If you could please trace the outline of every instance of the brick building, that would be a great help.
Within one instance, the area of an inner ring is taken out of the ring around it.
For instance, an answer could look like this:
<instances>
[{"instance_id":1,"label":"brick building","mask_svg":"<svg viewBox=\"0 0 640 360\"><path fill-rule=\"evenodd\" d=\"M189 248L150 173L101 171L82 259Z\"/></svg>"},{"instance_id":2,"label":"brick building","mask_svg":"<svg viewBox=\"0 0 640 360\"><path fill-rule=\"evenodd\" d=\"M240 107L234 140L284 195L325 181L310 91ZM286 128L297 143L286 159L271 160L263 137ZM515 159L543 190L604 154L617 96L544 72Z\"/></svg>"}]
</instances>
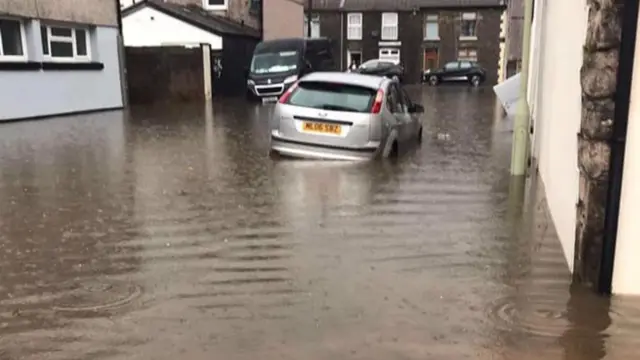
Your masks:
<instances>
[{"instance_id":1,"label":"brick building","mask_svg":"<svg viewBox=\"0 0 640 360\"><path fill-rule=\"evenodd\" d=\"M372 59L383 58L401 62L406 70L406 78L408 82L419 82L424 69L440 67L447 62L462 59L477 61L487 69L488 83L492 84L497 82L500 57L502 15L506 8L506 0L313 0L308 2L306 11L310 16L312 23L310 36L330 37L334 42L334 53L341 58L340 65L343 70L353 61L362 62Z\"/></svg>"}]
</instances>

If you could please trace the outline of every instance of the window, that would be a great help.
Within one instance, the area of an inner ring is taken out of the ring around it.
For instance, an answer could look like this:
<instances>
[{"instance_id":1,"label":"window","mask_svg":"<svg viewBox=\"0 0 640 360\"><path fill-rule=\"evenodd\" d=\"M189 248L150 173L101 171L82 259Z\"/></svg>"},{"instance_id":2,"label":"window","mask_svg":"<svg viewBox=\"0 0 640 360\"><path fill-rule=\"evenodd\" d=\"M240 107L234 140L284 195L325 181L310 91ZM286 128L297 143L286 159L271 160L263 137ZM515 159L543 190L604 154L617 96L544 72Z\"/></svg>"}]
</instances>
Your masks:
<instances>
[{"instance_id":1,"label":"window","mask_svg":"<svg viewBox=\"0 0 640 360\"><path fill-rule=\"evenodd\" d=\"M462 13L461 20L461 24L460 37L461 39L472 40L477 39L476 29L477 27L477 13Z\"/></svg>"},{"instance_id":2,"label":"window","mask_svg":"<svg viewBox=\"0 0 640 360\"><path fill-rule=\"evenodd\" d=\"M458 62L448 62L450 63L446 63L444 67L445 70L456 70L460 67L459 66Z\"/></svg>"},{"instance_id":3,"label":"window","mask_svg":"<svg viewBox=\"0 0 640 360\"><path fill-rule=\"evenodd\" d=\"M381 48L380 50L379 48L379 60L390 62L395 64L399 64L400 62L400 50L398 49Z\"/></svg>"},{"instance_id":4,"label":"window","mask_svg":"<svg viewBox=\"0 0 640 360\"><path fill-rule=\"evenodd\" d=\"M311 19L311 33L309 33L308 26L308 20L307 16L305 16L304 25L304 32L306 36L312 38L316 38L320 37L320 19L319 15L315 14L312 14Z\"/></svg>"},{"instance_id":5,"label":"window","mask_svg":"<svg viewBox=\"0 0 640 360\"><path fill-rule=\"evenodd\" d=\"M18 20L0 19L0 61L23 60L26 58L24 42L24 35L22 23Z\"/></svg>"},{"instance_id":6,"label":"window","mask_svg":"<svg viewBox=\"0 0 640 360\"><path fill-rule=\"evenodd\" d=\"M439 32L438 15L427 15L425 23L425 30L424 39L427 40L439 40Z\"/></svg>"},{"instance_id":7,"label":"window","mask_svg":"<svg viewBox=\"0 0 640 360\"><path fill-rule=\"evenodd\" d=\"M458 52L458 60L463 61L467 61L476 62L477 60L477 50L473 48L460 48Z\"/></svg>"},{"instance_id":8,"label":"window","mask_svg":"<svg viewBox=\"0 0 640 360\"><path fill-rule=\"evenodd\" d=\"M397 86L394 84L390 84L387 93L387 102L386 100L388 110L395 114L401 114L406 112L405 105L402 96L399 92Z\"/></svg>"},{"instance_id":9,"label":"window","mask_svg":"<svg viewBox=\"0 0 640 360\"><path fill-rule=\"evenodd\" d=\"M347 37L348 40L362 40L362 23L363 19L361 13L349 13L347 17L347 22L348 26Z\"/></svg>"},{"instance_id":10,"label":"window","mask_svg":"<svg viewBox=\"0 0 640 360\"><path fill-rule=\"evenodd\" d=\"M293 105L318 109L355 112L369 112L376 94L376 90L359 86L347 85L338 83L320 82L301 82L289 98L287 103Z\"/></svg>"},{"instance_id":11,"label":"window","mask_svg":"<svg viewBox=\"0 0 640 360\"><path fill-rule=\"evenodd\" d=\"M259 15L260 13L260 8L261 0L249 0L249 13L255 15Z\"/></svg>"},{"instance_id":12,"label":"window","mask_svg":"<svg viewBox=\"0 0 640 360\"><path fill-rule=\"evenodd\" d=\"M207 10L226 10L227 8L227 1L229 0L203 0L203 7Z\"/></svg>"},{"instance_id":13,"label":"window","mask_svg":"<svg viewBox=\"0 0 640 360\"><path fill-rule=\"evenodd\" d=\"M382 17L381 40L397 40L398 36L398 13L382 13Z\"/></svg>"},{"instance_id":14,"label":"window","mask_svg":"<svg viewBox=\"0 0 640 360\"><path fill-rule=\"evenodd\" d=\"M467 61L464 61L460 62L460 69L468 69L472 67L472 66L471 62Z\"/></svg>"},{"instance_id":15,"label":"window","mask_svg":"<svg viewBox=\"0 0 640 360\"><path fill-rule=\"evenodd\" d=\"M89 33L87 29L74 28L54 26L41 26L41 30L43 53L45 58L53 60L78 61L88 61L90 58Z\"/></svg>"}]
</instances>

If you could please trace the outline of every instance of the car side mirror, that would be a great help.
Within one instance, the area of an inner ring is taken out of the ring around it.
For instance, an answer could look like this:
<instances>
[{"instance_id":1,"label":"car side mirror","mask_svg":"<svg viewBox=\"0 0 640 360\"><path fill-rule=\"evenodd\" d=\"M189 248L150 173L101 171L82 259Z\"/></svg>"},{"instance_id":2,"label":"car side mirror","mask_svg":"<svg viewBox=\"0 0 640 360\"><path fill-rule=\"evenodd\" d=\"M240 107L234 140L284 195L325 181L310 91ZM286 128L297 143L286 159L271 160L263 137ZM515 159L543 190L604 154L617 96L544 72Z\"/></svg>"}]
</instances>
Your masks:
<instances>
[{"instance_id":1,"label":"car side mirror","mask_svg":"<svg viewBox=\"0 0 640 360\"><path fill-rule=\"evenodd\" d=\"M424 108L422 105L416 104L412 104L410 108L410 112L413 113L424 113Z\"/></svg>"}]
</instances>

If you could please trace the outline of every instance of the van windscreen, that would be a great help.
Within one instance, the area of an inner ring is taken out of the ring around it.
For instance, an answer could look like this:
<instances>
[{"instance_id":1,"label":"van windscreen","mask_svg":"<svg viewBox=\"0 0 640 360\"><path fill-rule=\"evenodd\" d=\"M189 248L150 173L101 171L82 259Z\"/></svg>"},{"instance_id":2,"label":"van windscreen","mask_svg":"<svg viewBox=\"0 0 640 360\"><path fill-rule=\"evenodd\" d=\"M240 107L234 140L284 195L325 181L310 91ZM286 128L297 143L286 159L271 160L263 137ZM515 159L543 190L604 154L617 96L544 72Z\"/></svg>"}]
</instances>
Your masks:
<instances>
[{"instance_id":1,"label":"van windscreen","mask_svg":"<svg viewBox=\"0 0 640 360\"><path fill-rule=\"evenodd\" d=\"M369 112L377 92L376 90L364 87L357 86L338 83L304 81L299 83L297 87L288 99L287 104L292 105L326 110L354 112Z\"/></svg>"},{"instance_id":2,"label":"van windscreen","mask_svg":"<svg viewBox=\"0 0 640 360\"><path fill-rule=\"evenodd\" d=\"M299 52L294 50L295 51L284 51L269 53L256 53L253 57L250 69L252 74L269 74L292 71L298 68Z\"/></svg>"}]
</instances>

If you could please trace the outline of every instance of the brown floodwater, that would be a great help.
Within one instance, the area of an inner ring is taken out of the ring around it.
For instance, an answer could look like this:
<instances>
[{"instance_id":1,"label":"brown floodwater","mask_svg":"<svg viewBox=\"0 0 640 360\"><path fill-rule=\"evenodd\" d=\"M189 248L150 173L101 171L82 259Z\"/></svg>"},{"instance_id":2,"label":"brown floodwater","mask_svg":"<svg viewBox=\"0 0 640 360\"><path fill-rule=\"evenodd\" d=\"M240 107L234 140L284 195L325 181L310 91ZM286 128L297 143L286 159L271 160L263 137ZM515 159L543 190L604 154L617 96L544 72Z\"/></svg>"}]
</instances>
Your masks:
<instances>
[{"instance_id":1,"label":"brown floodwater","mask_svg":"<svg viewBox=\"0 0 640 360\"><path fill-rule=\"evenodd\" d=\"M228 360L325 359L503 359L588 360L637 358L640 347L640 299L616 297L607 300L570 286L570 275L559 244L545 211L545 202L535 185L524 200L509 190L510 125L500 116L491 89L444 88L411 89L425 105L425 143L396 162L349 163L343 162L274 161L267 156L270 107L229 100L211 105L163 107L0 125L0 360L79 359Z\"/></svg>"}]
</instances>

